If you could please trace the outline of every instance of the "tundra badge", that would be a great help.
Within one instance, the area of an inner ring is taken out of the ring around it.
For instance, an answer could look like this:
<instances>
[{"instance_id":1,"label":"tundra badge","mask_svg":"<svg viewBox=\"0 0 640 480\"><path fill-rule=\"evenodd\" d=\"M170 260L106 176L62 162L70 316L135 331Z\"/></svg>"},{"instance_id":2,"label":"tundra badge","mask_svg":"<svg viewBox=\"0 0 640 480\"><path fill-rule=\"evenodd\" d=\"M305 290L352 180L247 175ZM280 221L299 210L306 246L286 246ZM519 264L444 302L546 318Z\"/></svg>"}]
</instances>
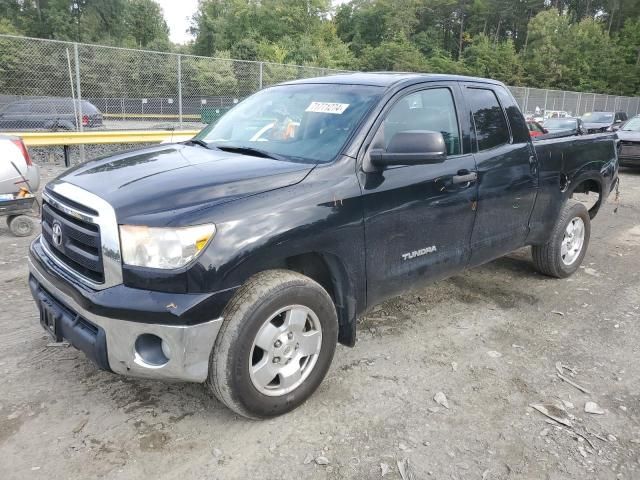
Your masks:
<instances>
[{"instance_id":1,"label":"tundra badge","mask_svg":"<svg viewBox=\"0 0 640 480\"><path fill-rule=\"evenodd\" d=\"M415 251L413 251L409 253L402 254L402 258L406 261L407 260L414 259L414 258L426 255L426 254L435 253L437 250L436 245L428 247Z\"/></svg>"}]
</instances>

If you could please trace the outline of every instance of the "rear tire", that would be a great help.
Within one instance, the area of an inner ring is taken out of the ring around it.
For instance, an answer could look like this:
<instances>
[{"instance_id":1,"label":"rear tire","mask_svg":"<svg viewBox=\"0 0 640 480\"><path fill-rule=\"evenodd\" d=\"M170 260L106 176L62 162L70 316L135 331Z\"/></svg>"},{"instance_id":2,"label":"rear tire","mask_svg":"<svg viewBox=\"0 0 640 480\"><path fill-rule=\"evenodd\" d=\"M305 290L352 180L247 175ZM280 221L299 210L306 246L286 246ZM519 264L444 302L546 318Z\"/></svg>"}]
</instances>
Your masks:
<instances>
[{"instance_id":1,"label":"rear tire","mask_svg":"<svg viewBox=\"0 0 640 480\"><path fill-rule=\"evenodd\" d=\"M25 237L31 235L33 232L35 224L32 218L28 216L24 215L19 215L11 218L7 219L9 227L12 233L16 236L21 237Z\"/></svg>"},{"instance_id":2,"label":"rear tire","mask_svg":"<svg viewBox=\"0 0 640 480\"><path fill-rule=\"evenodd\" d=\"M322 382L331 364L337 343L338 325L335 307L329 294L316 282L302 274L285 270L270 270L254 275L237 291L223 313L224 320L211 353L207 386L221 402L235 412L245 417L257 419L273 417L291 411L308 399Z\"/></svg>"},{"instance_id":3,"label":"rear tire","mask_svg":"<svg viewBox=\"0 0 640 480\"><path fill-rule=\"evenodd\" d=\"M558 278L565 278L573 274L579 267L586 253L590 237L590 216L585 206L581 203L569 199L561 210L558 220L551 233L549 240L545 245L532 245L532 252L533 262L536 270L545 275Z\"/></svg>"}]
</instances>

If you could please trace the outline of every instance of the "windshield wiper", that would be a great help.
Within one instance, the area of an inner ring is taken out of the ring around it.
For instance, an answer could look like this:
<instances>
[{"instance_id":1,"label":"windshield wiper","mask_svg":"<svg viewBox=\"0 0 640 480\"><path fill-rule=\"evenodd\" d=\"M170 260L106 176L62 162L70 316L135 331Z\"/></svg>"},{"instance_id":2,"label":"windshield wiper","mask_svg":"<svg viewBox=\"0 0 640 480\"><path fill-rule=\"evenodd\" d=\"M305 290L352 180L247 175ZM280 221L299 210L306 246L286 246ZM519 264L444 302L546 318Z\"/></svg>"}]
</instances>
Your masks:
<instances>
[{"instance_id":1,"label":"windshield wiper","mask_svg":"<svg viewBox=\"0 0 640 480\"><path fill-rule=\"evenodd\" d=\"M220 150L234 153L247 154L247 155L260 157L278 160L289 160L287 157L260 149L252 147L238 146L216 145L214 146Z\"/></svg>"},{"instance_id":2,"label":"windshield wiper","mask_svg":"<svg viewBox=\"0 0 640 480\"><path fill-rule=\"evenodd\" d=\"M198 145L208 149L211 149L211 147L208 143L203 140L194 138L183 143L193 145Z\"/></svg>"}]
</instances>

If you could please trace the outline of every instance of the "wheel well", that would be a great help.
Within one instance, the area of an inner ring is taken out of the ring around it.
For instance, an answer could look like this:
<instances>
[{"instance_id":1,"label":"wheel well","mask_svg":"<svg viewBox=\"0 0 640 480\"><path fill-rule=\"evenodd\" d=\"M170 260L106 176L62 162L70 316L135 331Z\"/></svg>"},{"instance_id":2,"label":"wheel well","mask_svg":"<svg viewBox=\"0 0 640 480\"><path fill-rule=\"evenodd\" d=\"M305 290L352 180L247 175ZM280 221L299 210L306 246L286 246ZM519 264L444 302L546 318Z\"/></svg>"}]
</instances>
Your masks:
<instances>
[{"instance_id":1,"label":"wheel well","mask_svg":"<svg viewBox=\"0 0 640 480\"><path fill-rule=\"evenodd\" d=\"M330 295L335 305L339 324L339 334L338 339L340 343L349 346L353 346L355 342L355 306L346 275L338 259L330 255L326 255L315 252L311 252L285 258L285 264L286 268L304 275L319 283Z\"/></svg>"},{"instance_id":2,"label":"wheel well","mask_svg":"<svg viewBox=\"0 0 640 480\"><path fill-rule=\"evenodd\" d=\"M588 194L591 192L596 193L598 197L594 204L588 209L590 218L593 219L596 215L601 205L602 201L602 189L601 184L596 180L592 179L588 179L581 182L574 187L571 193L571 198L576 193L581 193Z\"/></svg>"}]
</instances>

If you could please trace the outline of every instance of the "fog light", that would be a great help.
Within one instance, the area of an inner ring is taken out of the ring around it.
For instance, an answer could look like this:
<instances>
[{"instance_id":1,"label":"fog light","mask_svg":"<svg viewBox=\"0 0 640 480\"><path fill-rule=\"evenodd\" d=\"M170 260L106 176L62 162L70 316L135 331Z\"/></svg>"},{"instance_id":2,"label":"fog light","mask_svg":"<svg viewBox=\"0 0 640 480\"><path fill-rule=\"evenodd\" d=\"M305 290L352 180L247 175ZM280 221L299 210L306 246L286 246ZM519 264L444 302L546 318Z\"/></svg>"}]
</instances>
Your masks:
<instances>
[{"instance_id":1,"label":"fog light","mask_svg":"<svg viewBox=\"0 0 640 480\"><path fill-rule=\"evenodd\" d=\"M161 346L162 352L167 359L170 359L171 357L170 347L169 346L167 342L163 340L161 340Z\"/></svg>"},{"instance_id":2,"label":"fog light","mask_svg":"<svg viewBox=\"0 0 640 480\"><path fill-rule=\"evenodd\" d=\"M170 356L170 351L168 345L159 336L152 334L143 334L137 337L134 347L136 355L136 360L141 360L137 363L141 363L146 366L155 367L160 367L168 363Z\"/></svg>"}]
</instances>

